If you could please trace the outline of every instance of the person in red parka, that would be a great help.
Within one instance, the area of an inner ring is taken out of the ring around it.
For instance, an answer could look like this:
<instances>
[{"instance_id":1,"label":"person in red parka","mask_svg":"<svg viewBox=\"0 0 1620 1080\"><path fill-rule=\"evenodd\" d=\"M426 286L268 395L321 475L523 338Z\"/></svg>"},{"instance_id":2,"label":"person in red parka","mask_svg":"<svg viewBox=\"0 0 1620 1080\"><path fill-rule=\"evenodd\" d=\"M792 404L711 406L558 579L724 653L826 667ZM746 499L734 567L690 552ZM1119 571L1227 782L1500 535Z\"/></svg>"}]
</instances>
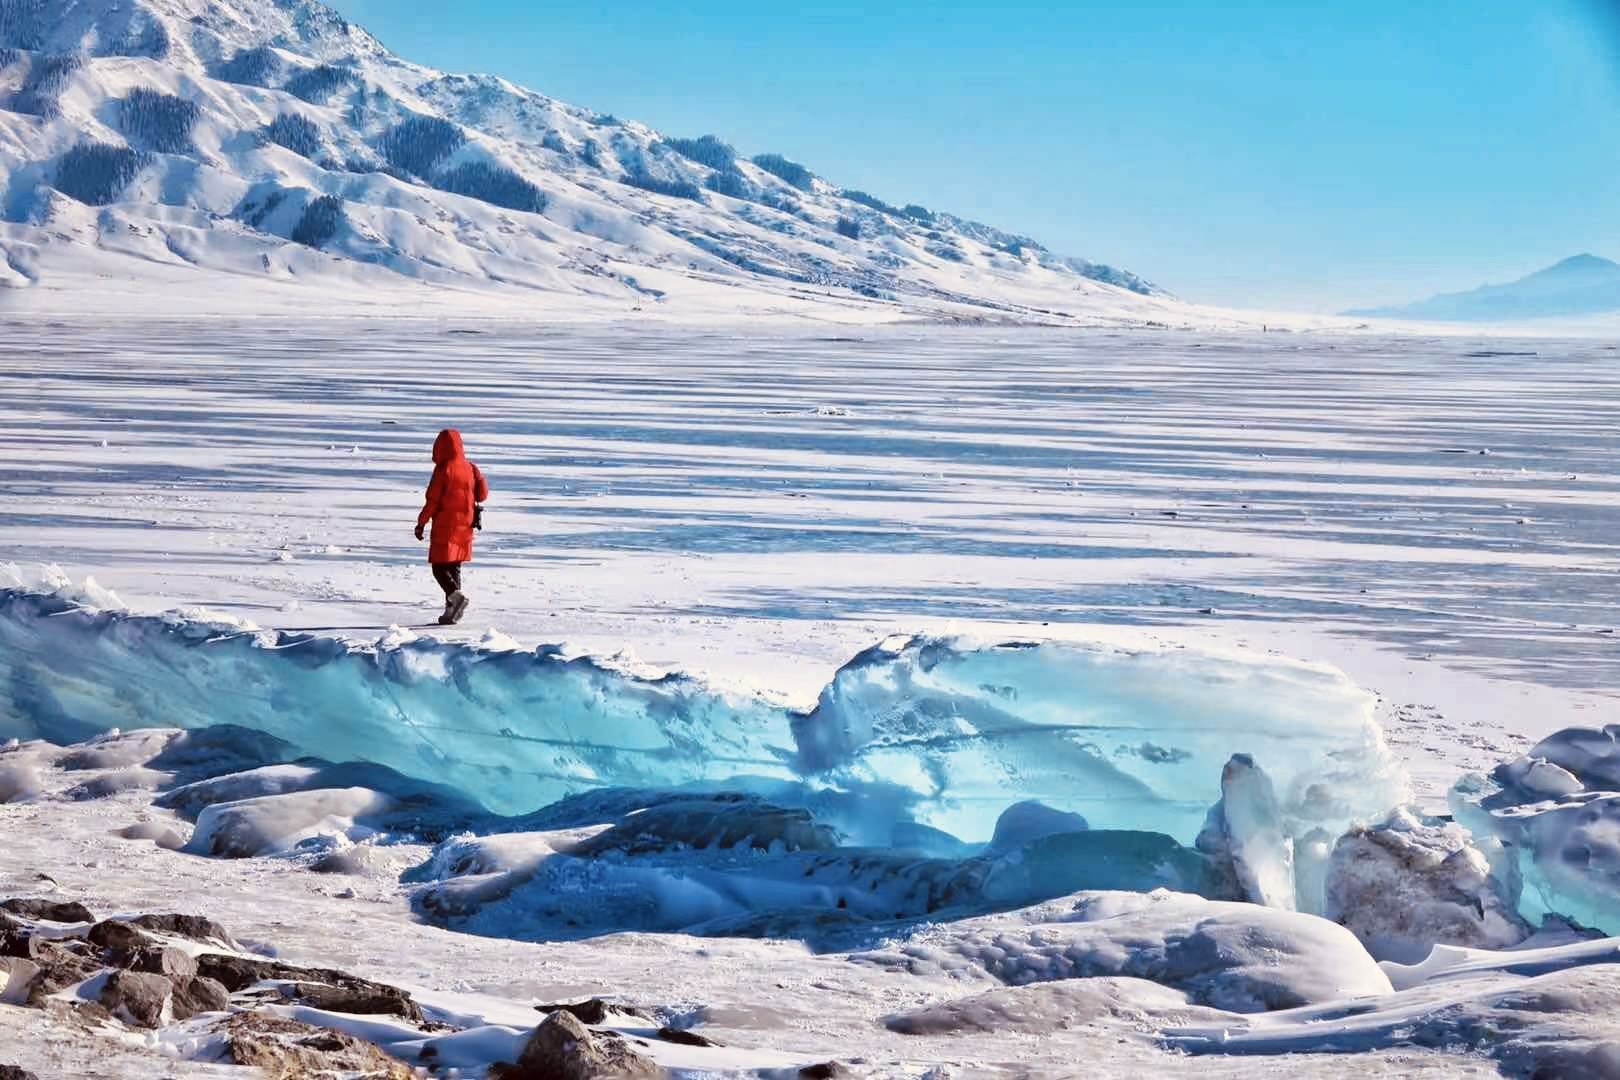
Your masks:
<instances>
[{"instance_id":1,"label":"person in red parka","mask_svg":"<svg viewBox=\"0 0 1620 1080\"><path fill-rule=\"evenodd\" d=\"M481 526L479 510L489 495L489 487L481 471L466 457L460 432L447 428L437 435L432 454L435 468L427 489L425 504L418 517L415 535L420 542L429 523L432 529L429 556L433 574L446 596L445 610L438 620L441 625L458 624L470 603L462 590L461 566L473 558L474 529Z\"/></svg>"}]
</instances>

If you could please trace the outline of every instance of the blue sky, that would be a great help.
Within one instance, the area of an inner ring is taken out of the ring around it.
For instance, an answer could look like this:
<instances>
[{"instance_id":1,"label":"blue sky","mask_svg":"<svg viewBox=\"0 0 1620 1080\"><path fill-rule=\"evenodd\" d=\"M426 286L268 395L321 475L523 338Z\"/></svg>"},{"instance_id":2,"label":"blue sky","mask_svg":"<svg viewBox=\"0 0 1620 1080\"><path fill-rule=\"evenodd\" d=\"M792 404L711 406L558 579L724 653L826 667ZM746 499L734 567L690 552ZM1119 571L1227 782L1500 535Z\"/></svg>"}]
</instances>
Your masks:
<instances>
[{"instance_id":1,"label":"blue sky","mask_svg":"<svg viewBox=\"0 0 1620 1080\"><path fill-rule=\"evenodd\" d=\"M807 13L789 6L728 2L547 5L505 0L339 0L334 5L405 57L448 70L493 72L565 101L636 119L675 135L719 134L746 153L783 152L836 183L870 191L893 202L918 202L1031 235L1053 249L1134 269L1191 300L1324 311L1395 301L1516 277L1583 250L1620 258L1620 0L1366 0L1360 3L966 3L870 5L827 1Z\"/></svg>"}]
</instances>

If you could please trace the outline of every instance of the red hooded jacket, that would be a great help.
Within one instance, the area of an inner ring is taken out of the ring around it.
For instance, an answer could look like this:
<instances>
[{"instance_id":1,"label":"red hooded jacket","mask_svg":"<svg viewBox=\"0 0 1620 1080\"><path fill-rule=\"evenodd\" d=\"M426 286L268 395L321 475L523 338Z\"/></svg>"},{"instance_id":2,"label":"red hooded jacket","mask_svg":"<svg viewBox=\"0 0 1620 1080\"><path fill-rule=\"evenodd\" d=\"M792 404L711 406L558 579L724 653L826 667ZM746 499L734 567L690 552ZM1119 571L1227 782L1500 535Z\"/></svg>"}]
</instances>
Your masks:
<instances>
[{"instance_id":1,"label":"red hooded jacket","mask_svg":"<svg viewBox=\"0 0 1620 1080\"><path fill-rule=\"evenodd\" d=\"M489 495L489 487L481 471L466 458L460 433L453 428L439 432L433 448L434 471L427 489L425 504L418 518L418 527L432 523L429 563L458 563L472 560L474 505L486 501Z\"/></svg>"}]
</instances>

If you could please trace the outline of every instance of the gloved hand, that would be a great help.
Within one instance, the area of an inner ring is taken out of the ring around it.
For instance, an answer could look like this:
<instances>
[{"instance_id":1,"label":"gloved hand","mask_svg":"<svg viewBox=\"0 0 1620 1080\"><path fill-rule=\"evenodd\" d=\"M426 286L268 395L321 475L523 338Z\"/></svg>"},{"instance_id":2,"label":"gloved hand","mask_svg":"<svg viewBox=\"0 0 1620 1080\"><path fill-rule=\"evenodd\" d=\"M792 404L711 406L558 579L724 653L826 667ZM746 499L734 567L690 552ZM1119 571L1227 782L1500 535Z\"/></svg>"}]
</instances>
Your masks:
<instances>
[{"instance_id":1,"label":"gloved hand","mask_svg":"<svg viewBox=\"0 0 1620 1080\"><path fill-rule=\"evenodd\" d=\"M415 529L415 539L422 542L425 538L425 527L419 524Z\"/></svg>"}]
</instances>

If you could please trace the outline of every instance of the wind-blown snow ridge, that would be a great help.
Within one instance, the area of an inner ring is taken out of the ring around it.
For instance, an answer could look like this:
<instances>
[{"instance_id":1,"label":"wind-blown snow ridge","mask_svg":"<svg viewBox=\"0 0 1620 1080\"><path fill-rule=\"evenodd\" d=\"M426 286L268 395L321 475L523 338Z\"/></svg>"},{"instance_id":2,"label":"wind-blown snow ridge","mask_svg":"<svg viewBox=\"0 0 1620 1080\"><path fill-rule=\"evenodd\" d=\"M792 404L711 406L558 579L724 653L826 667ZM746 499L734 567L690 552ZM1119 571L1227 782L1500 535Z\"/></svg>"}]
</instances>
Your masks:
<instances>
[{"instance_id":1,"label":"wind-blown snow ridge","mask_svg":"<svg viewBox=\"0 0 1620 1080\"><path fill-rule=\"evenodd\" d=\"M267 283L337 286L322 306L362 305L428 285L460 306L482 299L508 305L564 296L575 306L622 312L646 305L690 312L793 311L850 318L985 317L1052 322L1100 315L1135 323L1181 317L1162 291L1128 271L1057 255L1034 240L915 204L896 206L867 193L840 188L777 153L743 157L718 137L684 138L550 99L494 76L447 74L397 58L364 31L313 0L3 0L0 13L0 282L31 298L116 269L126 290L162 300L164 283L236 275L264 308ZM102 290L102 304L115 304L118 290Z\"/></svg>"},{"instance_id":2,"label":"wind-blown snow ridge","mask_svg":"<svg viewBox=\"0 0 1620 1080\"><path fill-rule=\"evenodd\" d=\"M1405 786L1372 720L1370 698L1335 671L1301 664L1045 643L978 647L955 641L915 639L869 649L839 672L814 710L802 714L755 695L722 691L686 674L647 677L589 657L569 659L549 645L531 651L453 644L407 636L366 647L329 638L84 607L78 595L0 589L0 735L70 743L114 728L241 726L262 731L327 760L373 762L474 795L497 813L525 812L598 787L794 792L827 808L855 842L889 846L897 829L927 826L971 842L989 841L1001 811L1023 799L1082 814L1093 828L1146 829L1191 843L1221 791L1222 766L1234 751L1249 753L1271 773L1290 836L1321 827L1338 836L1352 821L1377 819L1404 800Z\"/></svg>"}]
</instances>

